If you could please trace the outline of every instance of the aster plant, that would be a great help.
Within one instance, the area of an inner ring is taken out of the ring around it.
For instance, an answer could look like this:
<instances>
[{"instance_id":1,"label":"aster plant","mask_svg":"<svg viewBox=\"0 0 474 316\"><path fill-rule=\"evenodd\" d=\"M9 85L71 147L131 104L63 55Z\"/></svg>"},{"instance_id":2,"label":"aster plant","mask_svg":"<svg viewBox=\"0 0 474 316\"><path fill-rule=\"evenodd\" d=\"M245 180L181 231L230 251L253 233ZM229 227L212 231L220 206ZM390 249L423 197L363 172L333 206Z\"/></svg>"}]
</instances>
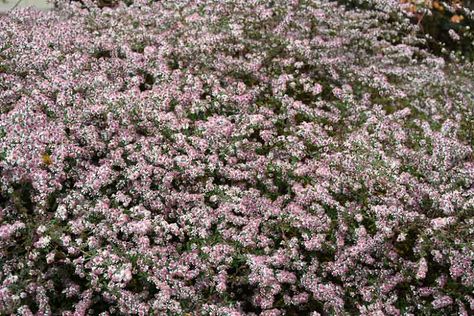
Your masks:
<instances>
[{"instance_id":1,"label":"aster plant","mask_svg":"<svg viewBox=\"0 0 474 316\"><path fill-rule=\"evenodd\" d=\"M474 66L456 54L434 55L397 0L367 1L364 8L335 1L312 0L136 1L103 7L90 2L59 3L53 12L18 9L0 18L0 315L246 315L471 315L474 311Z\"/></svg>"}]
</instances>

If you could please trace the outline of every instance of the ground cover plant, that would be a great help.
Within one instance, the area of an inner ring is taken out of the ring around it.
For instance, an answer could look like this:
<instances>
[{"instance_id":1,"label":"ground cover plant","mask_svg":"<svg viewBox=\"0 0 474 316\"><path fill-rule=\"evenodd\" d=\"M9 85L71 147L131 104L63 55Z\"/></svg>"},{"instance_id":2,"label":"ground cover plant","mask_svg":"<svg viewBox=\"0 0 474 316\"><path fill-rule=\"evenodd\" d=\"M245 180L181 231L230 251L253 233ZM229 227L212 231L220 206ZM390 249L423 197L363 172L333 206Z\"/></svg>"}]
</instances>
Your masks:
<instances>
[{"instance_id":1,"label":"ground cover plant","mask_svg":"<svg viewBox=\"0 0 474 316\"><path fill-rule=\"evenodd\" d=\"M474 311L474 64L453 51L439 55L428 48L428 40L397 1L241 0L162 1L152 2L140 0L102 8L91 2L59 3L55 11L15 10L0 19L0 315L471 315Z\"/></svg>"}]
</instances>

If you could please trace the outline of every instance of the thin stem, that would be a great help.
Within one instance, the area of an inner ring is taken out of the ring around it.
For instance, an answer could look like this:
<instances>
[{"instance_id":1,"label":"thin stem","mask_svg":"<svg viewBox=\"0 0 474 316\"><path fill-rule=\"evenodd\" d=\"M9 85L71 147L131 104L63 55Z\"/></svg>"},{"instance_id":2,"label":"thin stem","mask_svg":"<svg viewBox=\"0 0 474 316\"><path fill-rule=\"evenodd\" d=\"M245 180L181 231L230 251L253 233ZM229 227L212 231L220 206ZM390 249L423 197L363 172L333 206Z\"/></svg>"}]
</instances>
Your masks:
<instances>
[{"instance_id":1,"label":"thin stem","mask_svg":"<svg viewBox=\"0 0 474 316\"><path fill-rule=\"evenodd\" d=\"M14 10L21 2L23 0L18 0L14 6L10 9L8 10L10 11Z\"/></svg>"}]
</instances>

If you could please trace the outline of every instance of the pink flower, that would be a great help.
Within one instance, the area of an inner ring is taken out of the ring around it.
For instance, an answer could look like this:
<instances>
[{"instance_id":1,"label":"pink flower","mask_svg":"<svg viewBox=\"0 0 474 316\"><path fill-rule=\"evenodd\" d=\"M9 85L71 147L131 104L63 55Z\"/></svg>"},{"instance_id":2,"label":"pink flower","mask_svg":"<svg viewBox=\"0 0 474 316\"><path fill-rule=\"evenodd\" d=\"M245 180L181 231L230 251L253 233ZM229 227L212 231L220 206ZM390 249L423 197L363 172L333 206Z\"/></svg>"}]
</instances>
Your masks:
<instances>
[{"instance_id":1,"label":"pink flower","mask_svg":"<svg viewBox=\"0 0 474 316\"><path fill-rule=\"evenodd\" d=\"M418 270L416 276L417 279L424 279L428 270L428 266L427 262L425 258L421 258L418 264Z\"/></svg>"},{"instance_id":2,"label":"pink flower","mask_svg":"<svg viewBox=\"0 0 474 316\"><path fill-rule=\"evenodd\" d=\"M452 298L448 296L442 296L442 297L435 299L432 303L433 308L436 309L441 309L452 304L453 302Z\"/></svg>"}]
</instances>

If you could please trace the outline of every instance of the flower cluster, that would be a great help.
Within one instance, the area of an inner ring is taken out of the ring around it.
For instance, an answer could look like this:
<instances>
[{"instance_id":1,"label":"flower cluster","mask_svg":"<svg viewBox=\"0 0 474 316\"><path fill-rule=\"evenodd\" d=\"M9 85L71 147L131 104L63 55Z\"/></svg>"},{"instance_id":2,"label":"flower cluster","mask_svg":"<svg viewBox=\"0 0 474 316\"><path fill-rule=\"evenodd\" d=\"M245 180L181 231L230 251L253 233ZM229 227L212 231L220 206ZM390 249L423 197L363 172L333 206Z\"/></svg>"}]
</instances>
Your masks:
<instances>
[{"instance_id":1,"label":"flower cluster","mask_svg":"<svg viewBox=\"0 0 474 316\"><path fill-rule=\"evenodd\" d=\"M396 0L379 1L365 10L326 0L224 1L137 1L101 8L86 0L81 3L61 3L50 13L19 8L0 19L0 314L45 315L396 315L471 314L474 310L474 64L453 57L448 61L431 54Z\"/></svg>"}]
</instances>

